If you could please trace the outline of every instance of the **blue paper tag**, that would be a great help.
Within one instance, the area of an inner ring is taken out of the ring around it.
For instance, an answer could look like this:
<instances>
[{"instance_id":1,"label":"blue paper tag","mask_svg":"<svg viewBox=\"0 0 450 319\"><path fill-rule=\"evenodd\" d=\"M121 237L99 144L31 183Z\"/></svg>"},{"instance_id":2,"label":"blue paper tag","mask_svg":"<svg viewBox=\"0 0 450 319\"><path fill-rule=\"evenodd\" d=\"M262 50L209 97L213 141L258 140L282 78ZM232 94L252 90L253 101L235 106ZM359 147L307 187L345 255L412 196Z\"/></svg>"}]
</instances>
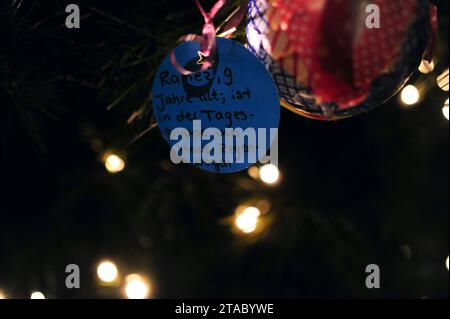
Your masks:
<instances>
[{"instance_id":1,"label":"blue paper tag","mask_svg":"<svg viewBox=\"0 0 450 319\"><path fill-rule=\"evenodd\" d=\"M173 162L189 163L210 172L228 173L243 170L260 161L267 161L267 154L271 160L278 155L268 152L277 137L277 132L280 116L279 98L272 78L258 59L239 43L228 39L217 38L217 52L213 66L204 71L185 76L176 71L168 55L159 68L154 81L152 93L152 102L155 116L160 130L165 138L172 147L170 155ZM186 42L177 47L174 51L178 62L186 69L194 71L199 69L199 45L195 42Z\"/></svg>"}]
</instances>

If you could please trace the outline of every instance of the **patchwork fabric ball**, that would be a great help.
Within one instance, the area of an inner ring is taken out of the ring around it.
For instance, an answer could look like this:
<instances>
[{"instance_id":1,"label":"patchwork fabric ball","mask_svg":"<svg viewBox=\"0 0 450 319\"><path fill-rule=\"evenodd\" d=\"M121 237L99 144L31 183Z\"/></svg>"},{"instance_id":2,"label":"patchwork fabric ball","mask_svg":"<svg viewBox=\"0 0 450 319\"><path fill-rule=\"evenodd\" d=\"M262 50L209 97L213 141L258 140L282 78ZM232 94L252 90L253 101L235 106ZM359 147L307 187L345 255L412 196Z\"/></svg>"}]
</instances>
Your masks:
<instances>
[{"instance_id":1,"label":"patchwork fabric ball","mask_svg":"<svg viewBox=\"0 0 450 319\"><path fill-rule=\"evenodd\" d=\"M437 13L435 7L426 0L404 0L400 1L384 0L360 1L324 0L250 0L247 30L248 47L261 60L272 75L282 99L281 104L295 113L318 120L336 120L351 117L368 111L380 105L390 98L404 85L423 59L431 60L430 52L437 27Z\"/></svg>"}]
</instances>

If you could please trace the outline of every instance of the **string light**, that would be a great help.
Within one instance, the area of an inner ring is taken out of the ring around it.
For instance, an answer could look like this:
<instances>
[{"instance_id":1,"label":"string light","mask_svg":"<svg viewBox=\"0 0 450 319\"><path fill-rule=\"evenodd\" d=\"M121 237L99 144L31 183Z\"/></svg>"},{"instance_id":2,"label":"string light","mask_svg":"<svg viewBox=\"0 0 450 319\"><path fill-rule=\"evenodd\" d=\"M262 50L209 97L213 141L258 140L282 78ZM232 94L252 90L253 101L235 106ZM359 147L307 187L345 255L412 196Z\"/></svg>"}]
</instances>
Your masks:
<instances>
[{"instance_id":1,"label":"string light","mask_svg":"<svg viewBox=\"0 0 450 319\"><path fill-rule=\"evenodd\" d=\"M31 293L30 299L46 299L44 294L42 292L38 291L35 291Z\"/></svg>"},{"instance_id":2,"label":"string light","mask_svg":"<svg viewBox=\"0 0 450 319\"><path fill-rule=\"evenodd\" d=\"M255 166L253 166L249 168L248 171L249 176L254 179L257 180L259 179L260 170L259 167Z\"/></svg>"},{"instance_id":3,"label":"string light","mask_svg":"<svg viewBox=\"0 0 450 319\"><path fill-rule=\"evenodd\" d=\"M414 105L418 103L420 99L420 93L418 89L418 88L413 85L408 85L402 90L401 95L401 99L402 103L408 106L410 106Z\"/></svg>"},{"instance_id":4,"label":"string light","mask_svg":"<svg viewBox=\"0 0 450 319\"><path fill-rule=\"evenodd\" d=\"M130 299L144 299L148 298L150 291L150 285L149 285L147 280L140 275L136 274L131 274L126 277L125 282L126 282L124 291L127 298Z\"/></svg>"},{"instance_id":5,"label":"string light","mask_svg":"<svg viewBox=\"0 0 450 319\"><path fill-rule=\"evenodd\" d=\"M104 161L105 167L107 171L114 174L123 171L125 168L125 162L119 155L112 153L106 153L104 157Z\"/></svg>"},{"instance_id":6,"label":"string light","mask_svg":"<svg viewBox=\"0 0 450 319\"><path fill-rule=\"evenodd\" d=\"M100 280L105 283L112 283L116 281L118 277L118 271L117 267L113 262L109 261L103 261L101 262L100 262L97 268L97 275Z\"/></svg>"},{"instance_id":7,"label":"string light","mask_svg":"<svg viewBox=\"0 0 450 319\"><path fill-rule=\"evenodd\" d=\"M421 73L426 74L427 74L431 73L434 69L435 68L434 63L433 61L429 62L423 59L418 69Z\"/></svg>"},{"instance_id":8,"label":"string light","mask_svg":"<svg viewBox=\"0 0 450 319\"><path fill-rule=\"evenodd\" d=\"M276 184L279 180L280 176L280 172L277 166L276 166L272 164L269 164L262 166L259 171L259 176L262 181L267 184L271 185Z\"/></svg>"},{"instance_id":9,"label":"string light","mask_svg":"<svg viewBox=\"0 0 450 319\"><path fill-rule=\"evenodd\" d=\"M448 98L445 102L444 107L442 109L443 114L446 119L449 120L449 100Z\"/></svg>"},{"instance_id":10,"label":"string light","mask_svg":"<svg viewBox=\"0 0 450 319\"><path fill-rule=\"evenodd\" d=\"M235 223L238 229L247 234L253 233L257 228L261 214L261 212L258 208L254 207L245 207L247 208L237 210L237 215L235 221Z\"/></svg>"}]
</instances>

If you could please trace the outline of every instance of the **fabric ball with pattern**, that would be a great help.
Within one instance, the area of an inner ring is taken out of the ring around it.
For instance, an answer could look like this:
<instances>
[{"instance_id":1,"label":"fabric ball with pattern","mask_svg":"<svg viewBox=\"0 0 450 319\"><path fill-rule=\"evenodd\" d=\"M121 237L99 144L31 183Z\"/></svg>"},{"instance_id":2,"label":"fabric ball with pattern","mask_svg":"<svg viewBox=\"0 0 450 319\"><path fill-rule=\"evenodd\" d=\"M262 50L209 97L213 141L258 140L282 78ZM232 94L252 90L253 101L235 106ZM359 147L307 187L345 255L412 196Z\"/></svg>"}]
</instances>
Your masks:
<instances>
[{"instance_id":1,"label":"fabric ball with pattern","mask_svg":"<svg viewBox=\"0 0 450 319\"><path fill-rule=\"evenodd\" d=\"M428 0L374 0L370 1L360 0L351 1L333 0L250 0L247 30L248 47L265 65L272 75L282 98L281 104L295 113L318 120L335 120L351 117L368 111L378 106L390 98L404 85L423 59L431 60L432 45L435 34L437 14L436 9Z\"/></svg>"}]
</instances>

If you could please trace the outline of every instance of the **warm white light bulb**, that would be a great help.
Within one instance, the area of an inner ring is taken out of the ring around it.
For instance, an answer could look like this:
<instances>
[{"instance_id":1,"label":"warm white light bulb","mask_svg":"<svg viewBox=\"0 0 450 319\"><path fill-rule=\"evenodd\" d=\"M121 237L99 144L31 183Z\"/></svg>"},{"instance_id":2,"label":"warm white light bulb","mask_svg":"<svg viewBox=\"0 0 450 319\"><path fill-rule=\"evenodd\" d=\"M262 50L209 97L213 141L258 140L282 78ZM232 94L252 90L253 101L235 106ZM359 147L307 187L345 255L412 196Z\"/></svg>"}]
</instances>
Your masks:
<instances>
[{"instance_id":1,"label":"warm white light bulb","mask_svg":"<svg viewBox=\"0 0 450 319\"><path fill-rule=\"evenodd\" d=\"M254 232L257 228L259 220L261 213L259 209L255 207L246 207L242 212L237 215L235 222L237 227L243 232L247 234Z\"/></svg>"},{"instance_id":2,"label":"warm white light bulb","mask_svg":"<svg viewBox=\"0 0 450 319\"><path fill-rule=\"evenodd\" d=\"M431 73L434 69L434 63L433 61L429 62L423 59L418 69L421 73L426 74Z\"/></svg>"},{"instance_id":3,"label":"warm white light bulb","mask_svg":"<svg viewBox=\"0 0 450 319\"><path fill-rule=\"evenodd\" d=\"M248 171L249 176L256 180L260 179L259 178L260 171L258 167L257 166L253 166L249 168Z\"/></svg>"},{"instance_id":4,"label":"warm white light bulb","mask_svg":"<svg viewBox=\"0 0 450 319\"><path fill-rule=\"evenodd\" d=\"M44 294L43 293L39 291L34 291L36 292L32 292L30 296L30 299L46 299Z\"/></svg>"},{"instance_id":5,"label":"warm white light bulb","mask_svg":"<svg viewBox=\"0 0 450 319\"><path fill-rule=\"evenodd\" d=\"M136 274L133 274L126 277L125 294L128 299L146 299L148 296L150 292L150 287L146 280L141 276Z\"/></svg>"},{"instance_id":6,"label":"warm white light bulb","mask_svg":"<svg viewBox=\"0 0 450 319\"><path fill-rule=\"evenodd\" d=\"M449 99L447 99L442 110L444 116L448 121L449 119Z\"/></svg>"},{"instance_id":7,"label":"warm white light bulb","mask_svg":"<svg viewBox=\"0 0 450 319\"><path fill-rule=\"evenodd\" d=\"M105 167L110 173L118 173L124 170L125 168L125 162L119 155L115 154L110 154L106 156L105 157L104 161Z\"/></svg>"},{"instance_id":8,"label":"warm white light bulb","mask_svg":"<svg viewBox=\"0 0 450 319\"><path fill-rule=\"evenodd\" d=\"M98 265L97 270L97 274L99 279L103 282L107 283L111 283L115 281L117 279L118 275L118 270L116 266L113 262L109 261L103 261Z\"/></svg>"},{"instance_id":9,"label":"warm white light bulb","mask_svg":"<svg viewBox=\"0 0 450 319\"><path fill-rule=\"evenodd\" d=\"M276 166L272 164L268 164L261 167L259 173L260 178L264 183L269 184L274 184L278 182L280 176L280 172L277 166Z\"/></svg>"},{"instance_id":10,"label":"warm white light bulb","mask_svg":"<svg viewBox=\"0 0 450 319\"><path fill-rule=\"evenodd\" d=\"M408 85L402 90L401 95L401 99L404 104L410 106L414 105L418 103L420 99L420 93L418 89L418 88L413 85Z\"/></svg>"},{"instance_id":11,"label":"warm white light bulb","mask_svg":"<svg viewBox=\"0 0 450 319\"><path fill-rule=\"evenodd\" d=\"M447 257L446 262L446 267L448 271L449 269L449 257Z\"/></svg>"}]
</instances>

